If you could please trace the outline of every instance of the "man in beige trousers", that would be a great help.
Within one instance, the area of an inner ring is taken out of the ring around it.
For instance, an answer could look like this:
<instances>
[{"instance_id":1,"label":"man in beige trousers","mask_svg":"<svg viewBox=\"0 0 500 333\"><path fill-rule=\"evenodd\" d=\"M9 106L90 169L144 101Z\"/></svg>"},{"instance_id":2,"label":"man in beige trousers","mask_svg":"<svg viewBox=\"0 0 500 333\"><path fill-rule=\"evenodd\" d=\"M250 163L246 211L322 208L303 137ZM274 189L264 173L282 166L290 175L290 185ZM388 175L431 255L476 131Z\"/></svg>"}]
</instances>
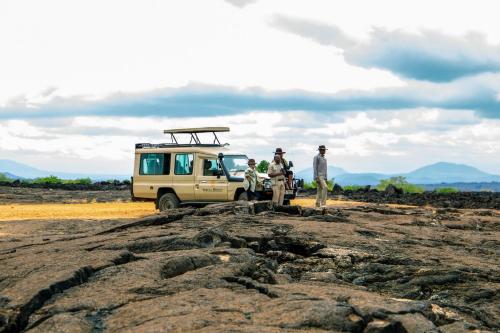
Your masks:
<instances>
[{"instance_id":1,"label":"man in beige trousers","mask_svg":"<svg viewBox=\"0 0 500 333\"><path fill-rule=\"evenodd\" d=\"M326 206L327 192L327 161L325 155L327 149L324 145L320 145L318 149L319 153L315 156L313 162L314 178L317 184L316 207L321 207L321 208Z\"/></svg>"},{"instance_id":2,"label":"man in beige trousers","mask_svg":"<svg viewBox=\"0 0 500 333\"><path fill-rule=\"evenodd\" d=\"M269 165L267 172L268 172L268 175L271 179L273 194L272 202L276 204L283 205L285 192L285 172L284 167L281 160L281 156L279 154L275 154L274 159Z\"/></svg>"}]
</instances>

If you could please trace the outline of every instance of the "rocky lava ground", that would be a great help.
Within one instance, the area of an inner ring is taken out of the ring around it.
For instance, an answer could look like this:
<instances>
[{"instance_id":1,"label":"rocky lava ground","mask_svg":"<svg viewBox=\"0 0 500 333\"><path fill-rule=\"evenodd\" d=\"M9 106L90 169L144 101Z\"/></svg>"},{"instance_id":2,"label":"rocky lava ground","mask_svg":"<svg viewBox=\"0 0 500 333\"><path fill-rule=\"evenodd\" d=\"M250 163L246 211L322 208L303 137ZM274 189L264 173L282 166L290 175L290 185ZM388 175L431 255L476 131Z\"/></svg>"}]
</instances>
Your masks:
<instances>
[{"instance_id":1,"label":"rocky lava ground","mask_svg":"<svg viewBox=\"0 0 500 333\"><path fill-rule=\"evenodd\" d=\"M131 200L130 189L107 189L105 188L93 190L73 190L45 188L11 187L13 186L0 186L0 204L4 204L59 203L79 203L102 202L115 202L117 201L126 202Z\"/></svg>"},{"instance_id":2,"label":"rocky lava ground","mask_svg":"<svg viewBox=\"0 0 500 333\"><path fill-rule=\"evenodd\" d=\"M498 331L500 314L499 289L500 284L499 251L500 212L488 209L470 210L419 208L390 208L382 205L366 204L319 210L296 207L271 207L266 201L255 204L238 202L197 208L182 208L136 220L0 222L10 234L0 235L0 332L301 332L345 331L358 332L449 332Z\"/></svg>"}]
</instances>

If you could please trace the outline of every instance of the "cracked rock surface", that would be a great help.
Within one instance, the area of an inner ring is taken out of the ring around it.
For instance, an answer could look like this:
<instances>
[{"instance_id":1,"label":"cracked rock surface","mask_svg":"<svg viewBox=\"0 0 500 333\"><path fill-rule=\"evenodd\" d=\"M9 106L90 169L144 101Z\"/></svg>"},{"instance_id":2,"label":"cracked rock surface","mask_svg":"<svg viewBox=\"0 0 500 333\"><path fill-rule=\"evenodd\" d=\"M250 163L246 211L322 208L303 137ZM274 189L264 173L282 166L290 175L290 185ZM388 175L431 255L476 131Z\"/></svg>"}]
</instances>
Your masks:
<instances>
[{"instance_id":1,"label":"cracked rock surface","mask_svg":"<svg viewBox=\"0 0 500 333\"><path fill-rule=\"evenodd\" d=\"M493 210L469 210L422 208L398 208L369 204L320 210L305 209L298 207L273 207L267 202L250 203L238 202L212 205L202 208L182 208L136 220L3 222L2 226L19 232L0 237L0 332L306 332L492 332L500 330L500 268L499 253L500 212Z\"/></svg>"}]
</instances>

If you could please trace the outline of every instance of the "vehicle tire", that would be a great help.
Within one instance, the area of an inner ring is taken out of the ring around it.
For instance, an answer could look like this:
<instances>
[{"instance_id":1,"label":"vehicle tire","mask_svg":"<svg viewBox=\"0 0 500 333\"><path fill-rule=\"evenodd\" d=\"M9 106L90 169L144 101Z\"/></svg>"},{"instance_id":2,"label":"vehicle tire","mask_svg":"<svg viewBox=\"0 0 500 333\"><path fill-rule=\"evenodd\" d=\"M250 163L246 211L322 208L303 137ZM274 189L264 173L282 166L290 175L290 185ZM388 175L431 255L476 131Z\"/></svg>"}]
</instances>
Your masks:
<instances>
[{"instance_id":1,"label":"vehicle tire","mask_svg":"<svg viewBox=\"0 0 500 333\"><path fill-rule=\"evenodd\" d=\"M285 199L283 203L283 205L286 205L287 206L291 204L291 203L289 199Z\"/></svg>"},{"instance_id":2,"label":"vehicle tire","mask_svg":"<svg viewBox=\"0 0 500 333\"><path fill-rule=\"evenodd\" d=\"M160 197L158 204L158 207L160 211L164 211L170 209L176 208L178 207L180 202L179 201L177 197L174 193L166 193Z\"/></svg>"},{"instance_id":3,"label":"vehicle tire","mask_svg":"<svg viewBox=\"0 0 500 333\"><path fill-rule=\"evenodd\" d=\"M237 200L240 201L248 201L248 197L246 192L241 192L238 197Z\"/></svg>"}]
</instances>

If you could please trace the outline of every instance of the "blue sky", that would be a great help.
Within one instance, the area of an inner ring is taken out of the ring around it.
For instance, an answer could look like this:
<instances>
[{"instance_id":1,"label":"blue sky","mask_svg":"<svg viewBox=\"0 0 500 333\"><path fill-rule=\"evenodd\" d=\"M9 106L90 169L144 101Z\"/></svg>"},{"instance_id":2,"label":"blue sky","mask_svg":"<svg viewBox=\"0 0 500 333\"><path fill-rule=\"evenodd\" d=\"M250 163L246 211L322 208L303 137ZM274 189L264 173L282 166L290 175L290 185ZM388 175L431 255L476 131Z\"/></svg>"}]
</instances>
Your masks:
<instances>
[{"instance_id":1,"label":"blue sky","mask_svg":"<svg viewBox=\"0 0 500 333\"><path fill-rule=\"evenodd\" d=\"M308 167L318 144L328 144L331 163L351 171L405 172L439 160L469 164L500 175L500 28L496 14L500 8L499 2L483 0L468 3L420 1L402 3L394 0L341 2L317 1L313 7L306 1L249 0L173 1L75 1L7 1L0 3L0 37L4 50L0 59L0 156L47 169L78 172L129 173L132 165L134 143L165 141L162 130L166 128L200 126L230 126L232 131L223 137L233 148L259 159L268 158L275 147L284 147L299 169Z\"/></svg>"}]
</instances>

